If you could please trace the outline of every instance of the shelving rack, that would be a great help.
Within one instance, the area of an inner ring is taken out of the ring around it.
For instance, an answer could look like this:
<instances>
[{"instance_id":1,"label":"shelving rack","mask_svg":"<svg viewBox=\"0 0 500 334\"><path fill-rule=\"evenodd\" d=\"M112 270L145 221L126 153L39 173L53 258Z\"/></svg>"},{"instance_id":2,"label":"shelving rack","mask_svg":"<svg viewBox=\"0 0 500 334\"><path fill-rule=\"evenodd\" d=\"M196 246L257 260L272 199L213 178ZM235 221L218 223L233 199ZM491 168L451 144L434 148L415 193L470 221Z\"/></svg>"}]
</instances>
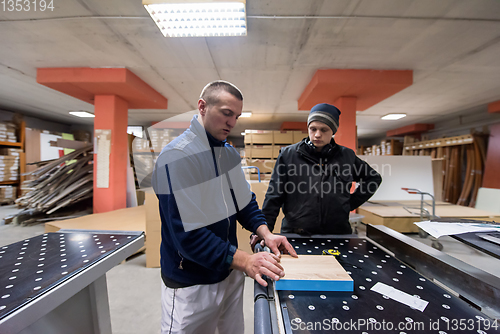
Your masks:
<instances>
[{"instance_id":1,"label":"shelving rack","mask_svg":"<svg viewBox=\"0 0 500 334\"><path fill-rule=\"evenodd\" d=\"M17 130L17 134L18 142L0 141L0 148L16 148L20 149L19 160L19 176L18 180L0 181L0 185L17 185L17 197L19 197L21 193L21 185L25 178L26 167L25 154L25 121L21 121L19 125Z\"/></svg>"}]
</instances>

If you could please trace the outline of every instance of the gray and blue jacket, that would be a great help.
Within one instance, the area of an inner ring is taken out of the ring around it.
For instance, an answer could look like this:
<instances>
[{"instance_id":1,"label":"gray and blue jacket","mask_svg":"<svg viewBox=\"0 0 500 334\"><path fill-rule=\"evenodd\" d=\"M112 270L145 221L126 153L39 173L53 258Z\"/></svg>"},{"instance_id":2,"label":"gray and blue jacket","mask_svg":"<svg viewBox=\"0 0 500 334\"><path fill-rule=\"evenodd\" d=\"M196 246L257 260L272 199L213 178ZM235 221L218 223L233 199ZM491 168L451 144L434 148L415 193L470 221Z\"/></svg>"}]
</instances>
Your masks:
<instances>
[{"instance_id":1,"label":"gray and blue jacket","mask_svg":"<svg viewBox=\"0 0 500 334\"><path fill-rule=\"evenodd\" d=\"M212 284L224 280L229 274L234 254L238 246L236 235L237 221L247 230L255 232L260 225L266 224L265 218L258 206L241 169L239 153L229 144L217 140L207 132L194 116L188 129L164 148L157 159L153 175L152 184L159 201L159 209L161 220L161 271L163 280L168 287L178 288L201 284Z\"/></svg>"}]
</instances>

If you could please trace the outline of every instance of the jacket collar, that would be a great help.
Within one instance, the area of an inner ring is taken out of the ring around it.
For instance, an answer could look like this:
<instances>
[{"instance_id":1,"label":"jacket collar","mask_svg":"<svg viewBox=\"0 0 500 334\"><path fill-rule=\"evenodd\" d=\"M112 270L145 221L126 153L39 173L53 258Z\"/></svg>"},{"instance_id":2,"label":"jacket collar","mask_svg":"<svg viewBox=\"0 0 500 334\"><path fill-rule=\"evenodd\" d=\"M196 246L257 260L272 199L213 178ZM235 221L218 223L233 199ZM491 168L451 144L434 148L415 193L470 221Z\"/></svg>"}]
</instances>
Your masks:
<instances>
[{"instance_id":1,"label":"jacket collar","mask_svg":"<svg viewBox=\"0 0 500 334\"><path fill-rule=\"evenodd\" d=\"M324 147L320 152L317 152L315 146L309 140L309 138L304 138L299 144L297 148L298 152L306 156L315 160L323 159L325 158L329 158L335 155L340 150L340 146L334 141L334 138L332 138L329 144Z\"/></svg>"},{"instance_id":2,"label":"jacket collar","mask_svg":"<svg viewBox=\"0 0 500 334\"><path fill-rule=\"evenodd\" d=\"M191 126L192 132L202 139L206 138L210 147L224 147L226 143L226 140L222 141L218 140L214 137L207 131L205 129L200 123L198 120L198 115L194 115L191 121Z\"/></svg>"}]
</instances>

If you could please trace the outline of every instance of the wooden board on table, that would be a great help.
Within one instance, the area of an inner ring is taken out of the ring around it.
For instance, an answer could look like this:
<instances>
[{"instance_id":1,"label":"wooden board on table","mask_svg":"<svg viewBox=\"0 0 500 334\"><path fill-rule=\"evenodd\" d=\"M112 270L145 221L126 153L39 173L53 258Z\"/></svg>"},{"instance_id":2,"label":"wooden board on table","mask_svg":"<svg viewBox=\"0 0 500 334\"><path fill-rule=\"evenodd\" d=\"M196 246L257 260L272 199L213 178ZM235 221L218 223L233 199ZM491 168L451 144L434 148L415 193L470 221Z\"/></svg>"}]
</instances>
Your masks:
<instances>
[{"instance_id":1,"label":"wooden board on table","mask_svg":"<svg viewBox=\"0 0 500 334\"><path fill-rule=\"evenodd\" d=\"M45 223L45 232L56 232L61 229L74 229L97 230L109 230L132 231L146 231L146 214L144 206L138 206L136 207L128 208L102 213L93 214L71 219L56 221Z\"/></svg>"},{"instance_id":2,"label":"wooden board on table","mask_svg":"<svg viewBox=\"0 0 500 334\"><path fill-rule=\"evenodd\" d=\"M436 215L440 217L454 217L461 218L465 217L488 218L495 218L496 214L488 211L480 210L474 208L466 207L458 205L441 205L436 207ZM415 217L419 218L418 211L418 207L409 209L416 214L409 213L406 209L401 206L368 206L365 210L382 217ZM425 208L430 212L432 209L427 206Z\"/></svg>"},{"instance_id":3,"label":"wooden board on table","mask_svg":"<svg viewBox=\"0 0 500 334\"><path fill-rule=\"evenodd\" d=\"M388 206L420 206L421 202L420 200L411 200L391 201L387 201L383 200L377 201L370 201L372 200L368 201L364 204L363 205L369 204L373 205ZM428 203L423 206L428 209L432 208L430 204L432 203L431 199L430 199L426 197L424 201ZM435 201L435 206L442 205L452 205L454 204L442 201Z\"/></svg>"},{"instance_id":4,"label":"wooden board on table","mask_svg":"<svg viewBox=\"0 0 500 334\"><path fill-rule=\"evenodd\" d=\"M358 213L364 216L363 223L377 225L383 225L402 233L414 233L418 232L418 227L413 223L420 221L419 211L418 207L410 209L414 214L413 215L403 208L403 206L392 206L372 205L366 206L364 205L358 208ZM436 205L436 215L442 218L450 217L460 219L472 219L488 221L500 221L500 217L498 214L473 208L450 204L448 205ZM433 209L427 206L425 207L430 213Z\"/></svg>"},{"instance_id":5,"label":"wooden board on table","mask_svg":"<svg viewBox=\"0 0 500 334\"><path fill-rule=\"evenodd\" d=\"M276 290L311 291L353 291L354 284L352 279L345 270L339 263L334 256L328 255L299 255L298 259L287 255L282 255L281 262L286 276L275 282Z\"/></svg>"}]
</instances>

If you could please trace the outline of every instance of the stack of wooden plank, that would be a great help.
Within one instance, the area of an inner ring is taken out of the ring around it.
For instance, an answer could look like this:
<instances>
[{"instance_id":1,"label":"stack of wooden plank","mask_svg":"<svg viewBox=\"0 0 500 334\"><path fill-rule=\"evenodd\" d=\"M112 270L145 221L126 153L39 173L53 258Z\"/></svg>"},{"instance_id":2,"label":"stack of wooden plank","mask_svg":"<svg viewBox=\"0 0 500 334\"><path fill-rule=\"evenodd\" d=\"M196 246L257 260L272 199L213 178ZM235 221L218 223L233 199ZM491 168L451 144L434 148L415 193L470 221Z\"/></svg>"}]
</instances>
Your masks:
<instances>
[{"instance_id":1,"label":"stack of wooden plank","mask_svg":"<svg viewBox=\"0 0 500 334\"><path fill-rule=\"evenodd\" d=\"M19 178L19 166L20 154L21 150L13 148L0 148L0 182L11 181L17 181Z\"/></svg>"},{"instance_id":2,"label":"stack of wooden plank","mask_svg":"<svg viewBox=\"0 0 500 334\"><path fill-rule=\"evenodd\" d=\"M16 187L15 187L11 185L1 185L0 188L0 203L13 203L15 199L16 193Z\"/></svg>"},{"instance_id":3,"label":"stack of wooden plank","mask_svg":"<svg viewBox=\"0 0 500 334\"><path fill-rule=\"evenodd\" d=\"M444 178L442 194L443 200L450 203L455 203L459 205L474 207L475 205L478 191L482 184L482 178L486 156L487 140L488 134L473 132L472 134L410 143L405 143L404 155L429 155L434 159L443 159L443 172Z\"/></svg>"},{"instance_id":4,"label":"stack of wooden plank","mask_svg":"<svg viewBox=\"0 0 500 334\"><path fill-rule=\"evenodd\" d=\"M16 126L14 123L8 122L1 122L0 125L0 141L9 142L17 142L16 130Z\"/></svg>"},{"instance_id":5,"label":"stack of wooden plank","mask_svg":"<svg viewBox=\"0 0 500 334\"><path fill-rule=\"evenodd\" d=\"M35 179L24 182L23 187L31 189L25 195L17 199L16 202L19 206L25 207L25 210L21 211L14 220L17 223L31 223L35 222L39 219L46 221L49 215L53 215L57 210L59 214L67 214L67 210L71 210L71 216L75 216L75 212L82 211L87 211L93 195L93 146L90 145L76 150L58 159L47 162L38 163L41 167L30 173Z\"/></svg>"}]
</instances>

